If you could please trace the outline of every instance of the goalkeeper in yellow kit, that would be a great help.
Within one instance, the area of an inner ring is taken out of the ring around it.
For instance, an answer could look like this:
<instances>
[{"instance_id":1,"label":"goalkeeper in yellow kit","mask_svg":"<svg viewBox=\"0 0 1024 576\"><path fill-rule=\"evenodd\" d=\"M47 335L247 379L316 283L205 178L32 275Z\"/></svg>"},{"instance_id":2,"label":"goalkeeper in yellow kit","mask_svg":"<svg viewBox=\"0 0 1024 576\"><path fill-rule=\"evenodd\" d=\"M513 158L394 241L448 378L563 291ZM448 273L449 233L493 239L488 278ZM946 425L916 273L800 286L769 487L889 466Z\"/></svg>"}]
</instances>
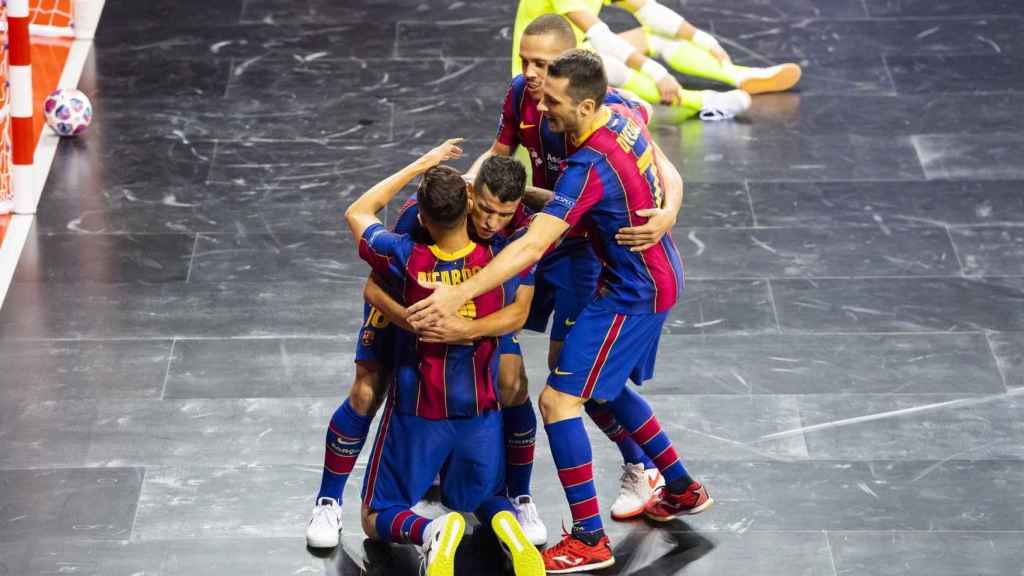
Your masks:
<instances>
[{"instance_id":1,"label":"goalkeeper in yellow kit","mask_svg":"<svg viewBox=\"0 0 1024 576\"><path fill-rule=\"evenodd\" d=\"M513 76L521 73L521 62L518 57L518 46L523 29L535 18L546 13L558 13L570 21L579 41L586 40L590 47L602 56L610 84L627 90L652 103L670 104L682 113L681 118L697 115L706 120L730 119L749 108L751 94L788 90L799 81L801 74L799 66L790 63L768 67L758 68L735 65L715 38L706 32L695 27L674 11L655 0L519 0L513 38ZM706 91L685 90L656 58L662 59L674 69L688 75L715 80L738 88L727 92ZM642 26L616 35L598 17L604 4L618 6L632 13Z\"/></svg>"}]
</instances>

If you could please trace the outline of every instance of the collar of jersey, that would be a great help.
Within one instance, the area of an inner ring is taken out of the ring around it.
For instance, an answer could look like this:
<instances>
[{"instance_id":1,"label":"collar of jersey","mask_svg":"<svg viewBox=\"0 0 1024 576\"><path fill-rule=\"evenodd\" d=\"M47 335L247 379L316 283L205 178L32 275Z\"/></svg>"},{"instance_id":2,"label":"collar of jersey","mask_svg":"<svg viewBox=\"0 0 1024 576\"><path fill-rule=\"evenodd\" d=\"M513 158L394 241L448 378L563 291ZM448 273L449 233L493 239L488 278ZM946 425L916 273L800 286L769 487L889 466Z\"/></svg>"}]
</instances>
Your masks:
<instances>
[{"instance_id":1,"label":"collar of jersey","mask_svg":"<svg viewBox=\"0 0 1024 576\"><path fill-rule=\"evenodd\" d=\"M464 247L454 252L447 252L443 250L435 244L432 244L428 246L433 255L440 260L447 261L457 260L465 257L471 253L476 247L476 243L471 241Z\"/></svg>"},{"instance_id":2,"label":"collar of jersey","mask_svg":"<svg viewBox=\"0 0 1024 576\"><path fill-rule=\"evenodd\" d=\"M578 138L573 137L573 144L577 147L584 142L597 130L605 126L611 118L611 110L603 105L599 111L597 120L591 125L591 129Z\"/></svg>"}]
</instances>

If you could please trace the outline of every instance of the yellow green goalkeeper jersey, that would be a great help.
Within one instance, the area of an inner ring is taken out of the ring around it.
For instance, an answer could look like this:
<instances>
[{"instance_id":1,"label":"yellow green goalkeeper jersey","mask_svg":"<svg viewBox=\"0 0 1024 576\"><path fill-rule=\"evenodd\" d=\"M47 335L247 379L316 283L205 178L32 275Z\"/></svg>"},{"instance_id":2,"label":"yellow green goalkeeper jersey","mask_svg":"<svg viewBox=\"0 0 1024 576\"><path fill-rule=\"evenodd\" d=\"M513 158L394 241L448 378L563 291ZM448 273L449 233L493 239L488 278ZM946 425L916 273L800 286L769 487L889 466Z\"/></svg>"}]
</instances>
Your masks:
<instances>
[{"instance_id":1,"label":"yellow green goalkeeper jersey","mask_svg":"<svg viewBox=\"0 0 1024 576\"><path fill-rule=\"evenodd\" d=\"M512 71L513 77L523 72L519 54L519 48L520 38L524 29L530 22L541 15L549 13L564 14L576 11L585 11L597 16L599 15L602 5L611 4L613 0L519 0L514 27L512 57ZM584 37L584 32L573 24L572 26L577 38L577 45L581 43Z\"/></svg>"}]
</instances>

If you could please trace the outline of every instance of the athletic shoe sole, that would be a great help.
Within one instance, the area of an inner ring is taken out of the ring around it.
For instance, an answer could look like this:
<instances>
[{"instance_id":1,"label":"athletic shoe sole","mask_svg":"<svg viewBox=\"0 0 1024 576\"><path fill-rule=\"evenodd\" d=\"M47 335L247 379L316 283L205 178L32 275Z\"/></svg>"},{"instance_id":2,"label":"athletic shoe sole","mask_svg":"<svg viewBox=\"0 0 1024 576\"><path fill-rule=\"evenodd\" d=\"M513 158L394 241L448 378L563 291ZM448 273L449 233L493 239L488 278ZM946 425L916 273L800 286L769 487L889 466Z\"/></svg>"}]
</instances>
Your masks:
<instances>
[{"instance_id":1,"label":"athletic shoe sole","mask_svg":"<svg viewBox=\"0 0 1024 576\"><path fill-rule=\"evenodd\" d=\"M802 71L800 67L795 64L789 63L778 66L779 70L773 75L763 78L749 78L740 83L738 88L750 94L756 94L785 91L790 89L798 83L802 75Z\"/></svg>"},{"instance_id":2,"label":"athletic shoe sole","mask_svg":"<svg viewBox=\"0 0 1024 576\"><path fill-rule=\"evenodd\" d=\"M515 576L544 576L545 570L543 558L534 544L530 543L521 526L513 514L507 511L501 511L492 518L491 527L510 555Z\"/></svg>"},{"instance_id":3,"label":"athletic shoe sole","mask_svg":"<svg viewBox=\"0 0 1024 576\"><path fill-rule=\"evenodd\" d=\"M715 502L710 496L707 501L700 505L691 509L684 511L682 511L670 516L655 516L645 511L645 515L648 519L659 522L667 522L680 516L695 515L700 513L706 510Z\"/></svg>"},{"instance_id":4,"label":"athletic shoe sole","mask_svg":"<svg viewBox=\"0 0 1024 576\"><path fill-rule=\"evenodd\" d=\"M633 510L629 511L625 513L618 513L612 512L610 517L614 520L619 521L626 521L634 519L639 517L643 515L645 509L643 505L642 505L637 508Z\"/></svg>"},{"instance_id":5,"label":"athletic shoe sole","mask_svg":"<svg viewBox=\"0 0 1024 576\"><path fill-rule=\"evenodd\" d=\"M306 538L308 547L320 549L331 549L337 547L339 543L339 538L336 536L333 541L326 539L324 540L320 540L307 534Z\"/></svg>"},{"instance_id":6,"label":"athletic shoe sole","mask_svg":"<svg viewBox=\"0 0 1024 576\"><path fill-rule=\"evenodd\" d=\"M606 568L615 564L615 559L613 557L605 561L577 566L573 567L555 570L548 569L547 574L566 574L584 572Z\"/></svg>"},{"instance_id":7,"label":"athletic shoe sole","mask_svg":"<svg viewBox=\"0 0 1024 576\"><path fill-rule=\"evenodd\" d=\"M460 514L450 514L446 520L441 532L440 540L437 545L441 547L434 556L433 561L426 567L426 576L454 576L456 550L465 532L465 520Z\"/></svg>"}]
</instances>

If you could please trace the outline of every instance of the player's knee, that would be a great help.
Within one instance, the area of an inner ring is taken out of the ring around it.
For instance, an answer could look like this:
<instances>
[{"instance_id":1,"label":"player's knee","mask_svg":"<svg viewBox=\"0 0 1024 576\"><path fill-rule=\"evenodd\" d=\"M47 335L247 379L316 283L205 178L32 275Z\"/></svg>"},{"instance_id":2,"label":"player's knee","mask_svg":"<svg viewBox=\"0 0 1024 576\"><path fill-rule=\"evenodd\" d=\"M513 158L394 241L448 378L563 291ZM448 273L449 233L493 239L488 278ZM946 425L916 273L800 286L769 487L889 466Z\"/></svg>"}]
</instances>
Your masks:
<instances>
[{"instance_id":1,"label":"player's knee","mask_svg":"<svg viewBox=\"0 0 1024 576\"><path fill-rule=\"evenodd\" d=\"M376 411L380 403L379 383L382 379L379 370L373 371L358 365L356 378L349 392L349 402L352 408L359 414L363 416L372 416Z\"/></svg>"},{"instance_id":2,"label":"player's knee","mask_svg":"<svg viewBox=\"0 0 1024 576\"><path fill-rule=\"evenodd\" d=\"M582 410L583 399L579 398L560 392L549 386L547 386L541 394L538 403L543 420L547 424L579 416Z\"/></svg>"},{"instance_id":3,"label":"player's knee","mask_svg":"<svg viewBox=\"0 0 1024 576\"><path fill-rule=\"evenodd\" d=\"M504 366L500 369L498 383L502 404L506 406L517 406L525 402L528 396L528 380L520 361L518 365L510 366Z\"/></svg>"},{"instance_id":4,"label":"player's knee","mask_svg":"<svg viewBox=\"0 0 1024 576\"><path fill-rule=\"evenodd\" d=\"M361 519L362 527L366 536L372 539L377 539L378 537L375 524L376 520L376 513L372 512L369 508L363 505L361 512Z\"/></svg>"}]
</instances>

